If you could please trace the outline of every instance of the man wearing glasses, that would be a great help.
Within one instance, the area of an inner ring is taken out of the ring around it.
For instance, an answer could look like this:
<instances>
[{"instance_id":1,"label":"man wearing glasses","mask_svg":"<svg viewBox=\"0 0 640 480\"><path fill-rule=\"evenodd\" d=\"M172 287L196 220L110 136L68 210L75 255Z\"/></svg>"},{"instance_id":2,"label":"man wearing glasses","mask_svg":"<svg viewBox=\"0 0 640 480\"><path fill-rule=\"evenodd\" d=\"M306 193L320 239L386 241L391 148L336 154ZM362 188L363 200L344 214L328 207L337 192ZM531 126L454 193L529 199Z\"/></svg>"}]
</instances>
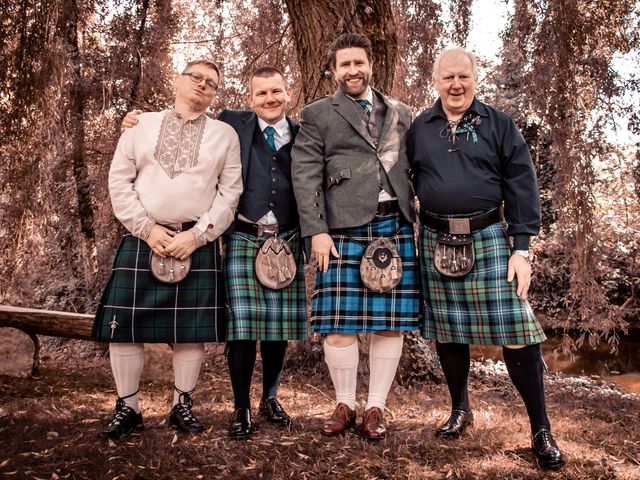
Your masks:
<instances>
[{"instance_id":1,"label":"man wearing glasses","mask_svg":"<svg viewBox=\"0 0 640 480\"><path fill-rule=\"evenodd\" d=\"M144 362L144 343L173 343L174 393L168 424L184 432L201 433L204 426L193 416L191 395L195 387L203 357L204 342L224 341L226 328L223 275L218 239L233 221L242 188L239 139L232 127L205 114L214 98L219 78L219 68L209 60L196 60L189 63L176 80L176 97L173 109L139 115L138 128L126 130L118 143L109 174L109 188L114 214L126 229L114 261L113 272L101 299L94 324L94 334L97 340L110 343L110 358L118 396L114 419L97 437L116 440L144 427L139 402L139 381ZM171 276L158 279L150 272L150 257L152 252L167 264L185 265L190 258L190 268L185 278L177 282Z\"/></svg>"}]
</instances>

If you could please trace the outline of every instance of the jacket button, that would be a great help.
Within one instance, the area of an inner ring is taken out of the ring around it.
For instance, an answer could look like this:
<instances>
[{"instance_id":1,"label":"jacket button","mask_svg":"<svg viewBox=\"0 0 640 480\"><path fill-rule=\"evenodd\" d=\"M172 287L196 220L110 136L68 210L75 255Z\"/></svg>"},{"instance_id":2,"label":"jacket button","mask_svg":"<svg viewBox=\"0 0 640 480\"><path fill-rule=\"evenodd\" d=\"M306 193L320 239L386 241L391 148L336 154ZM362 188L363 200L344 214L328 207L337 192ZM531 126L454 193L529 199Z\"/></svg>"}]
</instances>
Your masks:
<instances>
[{"instance_id":1,"label":"jacket button","mask_svg":"<svg viewBox=\"0 0 640 480\"><path fill-rule=\"evenodd\" d=\"M273 207L274 206L274 202L270 202L268 205L270 206L268 207Z\"/></svg>"},{"instance_id":2,"label":"jacket button","mask_svg":"<svg viewBox=\"0 0 640 480\"><path fill-rule=\"evenodd\" d=\"M276 178L272 178L272 182L275 183L277 183L277 179Z\"/></svg>"},{"instance_id":3,"label":"jacket button","mask_svg":"<svg viewBox=\"0 0 640 480\"><path fill-rule=\"evenodd\" d=\"M274 196L276 194L276 190L272 190L271 192Z\"/></svg>"},{"instance_id":4,"label":"jacket button","mask_svg":"<svg viewBox=\"0 0 640 480\"><path fill-rule=\"evenodd\" d=\"M315 207L319 207L320 206L318 202L315 202L314 205Z\"/></svg>"},{"instance_id":5,"label":"jacket button","mask_svg":"<svg viewBox=\"0 0 640 480\"><path fill-rule=\"evenodd\" d=\"M318 218L321 219L323 218L322 214L318 214Z\"/></svg>"},{"instance_id":6,"label":"jacket button","mask_svg":"<svg viewBox=\"0 0 640 480\"><path fill-rule=\"evenodd\" d=\"M317 190L315 193L316 198L317 197L321 196L320 195L320 194Z\"/></svg>"},{"instance_id":7,"label":"jacket button","mask_svg":"<svg viewBox=\"0 0 640 480\"><path fill-rule=\"evenodd\" d=\"M272 171L275 171L276 169L275 165L274 167L271 168Z\"/></svg>"},{"instance_id":8,"label":"jacket button","mask_svg":"<svg viewBox=\"0 0 640 480\"><path fill-rule=\"evenodd\" d=\"M273 161L277 161L277 157L275 156L273 156L272 159Z\"/></svg>"}]
</instances>

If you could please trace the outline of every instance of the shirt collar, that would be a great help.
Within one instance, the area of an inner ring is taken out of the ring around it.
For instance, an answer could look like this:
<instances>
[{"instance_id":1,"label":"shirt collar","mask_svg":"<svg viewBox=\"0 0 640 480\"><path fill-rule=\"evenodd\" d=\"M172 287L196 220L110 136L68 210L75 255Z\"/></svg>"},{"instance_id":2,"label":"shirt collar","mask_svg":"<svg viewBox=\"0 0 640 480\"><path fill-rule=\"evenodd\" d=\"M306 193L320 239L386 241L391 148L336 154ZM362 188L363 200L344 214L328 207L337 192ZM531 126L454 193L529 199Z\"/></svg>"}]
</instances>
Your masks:
<instances>
[{"instance_id":1,"label":"shirt collar","mask_svg":"<svg viewBox=\"0 0 640 480\"><path fill-rule=\"evenodd\" d=\"M346 96L354 101L359 100L364 100L368 101L371 106L373 106L374 99L373 92L372 88L369 86L367 88L367 95L364 97L359 99L355 99L354 97L345 94Z\"/></svg>"},{"instance_id":2,"label":"shirt collar","mask_svg":"<svg viewBox=\"0 0 640 480\"><path fill-rule=\"evenodd\" d=\"M274 124L270 124L263 120L262 118L258 117L258 124L262 132L268 126L272 126L278 135L282 138L286 136L286 134L290 132L290 126L285 115L283 118Z\"/></svg>"},{"instance_id":3,"label":"shirt collar","mask_svg":"<svg viewBox=\"0 0 640 480\"><path fill-rule=\"evenodd\" d=\"M185 121L188 122L196 123L205 120L206 119L207 113L207 111L203 111L199 116ZM183 121L183 117L182 116L175 108L171 108L169 111L172 116L181 121Z\"/></svg>"},{"instance_id":4,"label":"shirt collar","mask_svg":"<svg viewBox=\"0 0 640 480\"><path fill-rule=\"evenodd\" d=\"M442 106L442 102L440 98L438 98L433 107L430 109L425 117L425 121L428 122L438 117L447 118ZM474 112L483 117L488 117L489 115L488 111L485 105L481 102L475 97L472 103L463 116L463 117L469 112Z\"/></svg>"}]
</instances>

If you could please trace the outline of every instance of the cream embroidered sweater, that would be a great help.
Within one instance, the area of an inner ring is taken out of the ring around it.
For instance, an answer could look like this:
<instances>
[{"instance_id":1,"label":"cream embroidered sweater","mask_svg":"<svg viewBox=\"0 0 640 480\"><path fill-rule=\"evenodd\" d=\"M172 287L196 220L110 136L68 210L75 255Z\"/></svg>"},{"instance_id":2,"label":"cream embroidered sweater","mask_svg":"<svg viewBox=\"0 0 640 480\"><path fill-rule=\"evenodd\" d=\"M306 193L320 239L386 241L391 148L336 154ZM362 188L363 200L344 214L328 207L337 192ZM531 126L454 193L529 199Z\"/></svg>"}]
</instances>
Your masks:
<instances>
[{"instance_id":1,"label":"cream embroidered sweater","mask_svg":"<svg viewBox=\"0 0 640 480\"><path fill-rule=\"evenodd\" d=\"M239 139L233 128L204 114L195 119L184 121L176 111L172 109L158 112L140 114L138 125L125 131L119 140L109 173L109 189L115 217L135 236L146 240L153 225L158 224L173 226L190 221L198 222L192 229L200 246L219 237L229 226L233 220L242 189L242 182Z\"/></svg>"}]
</instances>

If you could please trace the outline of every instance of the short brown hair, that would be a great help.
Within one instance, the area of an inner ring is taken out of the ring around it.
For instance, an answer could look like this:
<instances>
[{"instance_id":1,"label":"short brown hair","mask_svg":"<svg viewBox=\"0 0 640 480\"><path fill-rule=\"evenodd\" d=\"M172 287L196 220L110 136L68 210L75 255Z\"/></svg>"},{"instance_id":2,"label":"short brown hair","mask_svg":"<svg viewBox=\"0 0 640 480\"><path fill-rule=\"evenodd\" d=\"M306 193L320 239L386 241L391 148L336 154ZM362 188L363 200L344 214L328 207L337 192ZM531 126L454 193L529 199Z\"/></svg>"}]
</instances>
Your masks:
<instances>
[{"instance_id":1,"label":"short brown hair","mask_svg":"<svg viewBox=\"0 0 640 480\"><path fill-rule=\"evenodd\" d=\"M269 66L263 66L253 70L249 78L249 89L251 92L251 83L254 77L263 78L269 78L277 75L281 76L286 86L287 82L284 73L279 69L275 67Z\"/></svg>"},{"instance_id":2,"label":"short brown hair","mask_svg":"<svg viewBox=\"0 0 640 480\"><path fill-rule=\"evenodd\" d=\"M188 72L189 68L195 65L203 64L211 68L215 71L218 76L218 80L221 77L219 68L216 63L211 60L204 58L198 58L188 62L185 67L181 73L184 74Z\"/></svg>"},{"instance_id":3,"label":"short brown hair","mask_svg":"<svg viewBox=\"0 0 640 480\"><path fill-rule=\"evenodd\" d=\"M336 63L336 51L349 48L361 48L365 50L369 62L371 62L373 57L372 54L372 45L370 40L364 35L356 33L346 33L339 36L332 44L330 48L329 55L330 66L335 69Z\"/></svg>"}]
</instances>

